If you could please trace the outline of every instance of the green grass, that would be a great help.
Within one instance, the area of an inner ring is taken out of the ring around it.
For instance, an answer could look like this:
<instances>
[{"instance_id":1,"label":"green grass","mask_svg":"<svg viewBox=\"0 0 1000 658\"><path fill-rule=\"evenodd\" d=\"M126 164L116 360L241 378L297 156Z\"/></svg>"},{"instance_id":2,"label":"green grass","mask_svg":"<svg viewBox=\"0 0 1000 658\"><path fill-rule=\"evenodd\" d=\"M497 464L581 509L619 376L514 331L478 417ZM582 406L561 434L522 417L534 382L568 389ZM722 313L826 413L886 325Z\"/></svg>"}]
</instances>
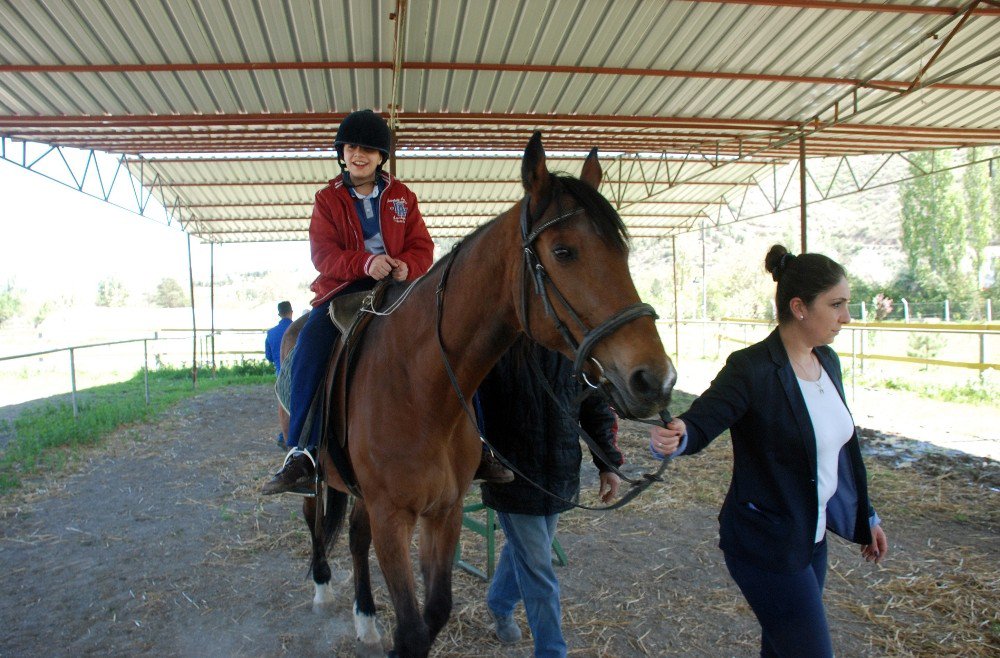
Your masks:
<instances>
[{"instance_id":1,"label":"green grass","mask_svg":"<svg viewBox=\"0 0 1000 658\"><path fill-rule=\"evenodd\" d=\"M20 487L22 476L43 471L57 471L75 457L77 448L98 444L108 435L123 426L151 420L160 412L181 400L203 392L234 385L269 383L274 381L273 366L265 361L246 360L233 364L222 364L213 376L209 371L199 371L197 390L192 387L190 369L165 367L149 372L150 403L146 405L142 371L127 381L78 391L77 398L78 417L74 418L70 399L25 410L13 421L14 437L0 455L0 495Z\"/></svg>"},{"instance_id":2,"label":"green grass","mask_svg":"<svg viewBox=\"0 0 1000 658\"><path fill-rule=\"evenodd\" d=\"M993 383L971 381L959 384L939 385L925 384L898 378L888 378L878 383L880 387L892 390L903 390L913 392L928 398L949 402L976 404L1000 404L1000 387Z\"/></svg>"}]
</instances>

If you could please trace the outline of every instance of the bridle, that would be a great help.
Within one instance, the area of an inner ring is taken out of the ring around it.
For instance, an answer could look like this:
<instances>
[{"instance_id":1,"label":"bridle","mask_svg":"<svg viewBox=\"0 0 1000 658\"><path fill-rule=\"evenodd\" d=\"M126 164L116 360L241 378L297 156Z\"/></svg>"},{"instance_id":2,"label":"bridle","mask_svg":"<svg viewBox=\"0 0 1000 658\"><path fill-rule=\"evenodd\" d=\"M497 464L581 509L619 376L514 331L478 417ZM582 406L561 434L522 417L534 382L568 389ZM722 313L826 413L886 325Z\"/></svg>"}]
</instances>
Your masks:
<instances>
[{"instance_id":1,"label":"bridle","mask_svg":"<svg viewBox=\"0 0 1000 658\"><path fill-rule=\"evenodd\" d=\"M528 277L533 279L536 293L541 299L546 312L574 354L574 375L590 390L581 395L580 401L595 390L612 402L604 387L606 383L603 366L589 354L598 342L632 320L648 315L654 318L658 317L652 306L645 303L633 304L619 311L593 329L589 329L549 276L534 250L534 243L545 230L584 211L582 207L563 213L555 190L548 201L540 208L539 217L544 213L552 198L556 197L557 215L531 229L530 197L526 196L522 202L520 217L524 270L522 279L521 310L524 334L533 341L529 325L528 290ZM480 441L486 445L502 464L551 497L578 508L599 511L608 511L624 506L655 481L662 481L662 474L672 458L664 458L656 473L644 473L639 479L632 479L623 474L591 437L577 425L578 433L594 454L620 478L633 486L614 504L602 507L587 506L563 498L549 491L529 478L495 450L479 429L477 418L462 391L444 348L442 324L446 283L463 242L459 242L453 249L443 269L436 293L437 314L436 331L443 364L461 404L470 420L479 433ZM584 337L579 343L556 312L548 293L550 287L559 303L577 325ZM527 360L549 396L562 407L535 360L533 356ZM601 377L597 383L591 383L582 370L588 359L596 365ZM662 425L670 421L670 414L665 409L661 414ZM656 425L655 421L631 418L639 422Z\"/></svg>"},{"instance_id":2,"label":"bridle","mask_svg":"<svg viewBox=\"0 0 1000 658\"><path fill-rule=\"evenodd\" d=\"M541 299L546 315L550 317L567 345L574 354L574 374L587 388L596 389L606 383L603 366L590 354L596 344L613 333L622 326L640 317L649 315L655 320L658 316L653 307L646 303L638 303L625 307L591 330L579 316L548 274L535 252L535 242L544 231L584 211L582 207L564 213L559 205L558 196L554 191L558 214L531 229L530 196L525 196L521 204L520 223L524 261L521 301L521 311L524 333L534 341L530 328L528 301L529 297L527 279L533 279L535 292ZM556 311L549 294L550 288L556 300L579 329L583 337L582 341L578 342ZM593 384L583 371L588 360L595 365L599 373L599 380ZM539 215L543 214L552 199L540 209Z\"/></svg>"}]
</instances>

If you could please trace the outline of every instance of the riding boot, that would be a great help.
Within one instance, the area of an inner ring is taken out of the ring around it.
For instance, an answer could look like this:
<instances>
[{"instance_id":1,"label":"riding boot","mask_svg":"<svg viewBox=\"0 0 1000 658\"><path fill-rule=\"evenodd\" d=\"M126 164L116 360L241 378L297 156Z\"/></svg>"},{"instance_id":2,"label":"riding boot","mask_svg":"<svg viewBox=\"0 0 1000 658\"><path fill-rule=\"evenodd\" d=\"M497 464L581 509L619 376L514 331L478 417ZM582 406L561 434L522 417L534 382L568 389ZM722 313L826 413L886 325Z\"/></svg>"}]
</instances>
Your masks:
<instances>
[{"instance_id":1,"label":"riding boot","mask_svg":"<svg viewBox=\"0 0 1000 658\"><path fill-rule=\"evenodd\" d=\"M315 461L310 453L296 448L289 452L282 468L261 489L262 495L269 495L281 493L311 494L315 488Z\"/></svg>"},{"instance_id":2,"label":"riding boot","mask_svg":"<svg viewBox=\"0 0 1000 658\"><path fill-rule=\"evenodd\" d=\"M480 484L484 483L497 484L504 484L514 481L514 473L500 463L492 452L484 447L480 463L474 476L473 483Z\"/></svg>"}]
</instances>

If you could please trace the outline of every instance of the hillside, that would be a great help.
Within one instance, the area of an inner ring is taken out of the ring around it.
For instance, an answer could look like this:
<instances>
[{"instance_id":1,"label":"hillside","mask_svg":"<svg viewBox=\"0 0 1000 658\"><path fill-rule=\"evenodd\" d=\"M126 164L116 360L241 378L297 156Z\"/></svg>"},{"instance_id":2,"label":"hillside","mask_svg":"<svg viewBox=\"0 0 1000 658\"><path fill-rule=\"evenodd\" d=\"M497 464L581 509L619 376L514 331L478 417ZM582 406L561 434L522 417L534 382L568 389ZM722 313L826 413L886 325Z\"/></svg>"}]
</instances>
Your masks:
<instances>
[{"instance_id":1,"label":"hillside","mask_svg":"<svg viewBox=\"0 0 1000 658\"><path fill-rule=\"evenodd\" d=\"M767 313L774 284L763 270L763 258L770 245L781 242L796 254L800 246L798 208L767 215L770 208L758 190L746 197L744 215L757 218L706 229L704 250L707 305L709 314L729 316ZM824 253L843 263L852 275L874 284L888 284L904 266L898 185L887 185L862 192L810 203L808 215L808 250ZM672 261L670 240L636 239L633 244L631 264L640 294L664 306L672 306ZM702 288L702 248L700 231L679 235L676 240L682 318L700 315ZM907 162L895 157L883 165L884 157L872 157L854 163L854 176L861 180L874 176L874 182L896 180L906 176ZM809 160L809 172L816 184L837 191L850 189L844 183L852 173L841 168L838 172L836 159ZM798 175L793 168L785 168L769 183L781 192L789 176ZM786 193L785 206L797 195L797 184L794 180ZM672 308L663 308L661 315L673 316Z\"/></svg>"}]
</instances>

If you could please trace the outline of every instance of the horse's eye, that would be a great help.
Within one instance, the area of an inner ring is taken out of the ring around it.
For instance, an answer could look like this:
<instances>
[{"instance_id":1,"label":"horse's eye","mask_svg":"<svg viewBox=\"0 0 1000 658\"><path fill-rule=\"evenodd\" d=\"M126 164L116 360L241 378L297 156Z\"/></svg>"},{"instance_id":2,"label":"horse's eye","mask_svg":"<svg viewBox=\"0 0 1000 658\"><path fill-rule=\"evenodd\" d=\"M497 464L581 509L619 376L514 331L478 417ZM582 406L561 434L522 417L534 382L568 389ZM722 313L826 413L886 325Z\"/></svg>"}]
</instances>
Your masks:
<instances>
[{"instance_id":1,"label":"horse's eye","mask_svg":"<svg viewBox=\"0 0 1000 658\"><path fill-rule=\"evenodd\" d=\"M564 263L569 262L575 259L575 252L568 247L559 245L552 249L552 254L558 262Z\"/></svg>"}]
</instances>

